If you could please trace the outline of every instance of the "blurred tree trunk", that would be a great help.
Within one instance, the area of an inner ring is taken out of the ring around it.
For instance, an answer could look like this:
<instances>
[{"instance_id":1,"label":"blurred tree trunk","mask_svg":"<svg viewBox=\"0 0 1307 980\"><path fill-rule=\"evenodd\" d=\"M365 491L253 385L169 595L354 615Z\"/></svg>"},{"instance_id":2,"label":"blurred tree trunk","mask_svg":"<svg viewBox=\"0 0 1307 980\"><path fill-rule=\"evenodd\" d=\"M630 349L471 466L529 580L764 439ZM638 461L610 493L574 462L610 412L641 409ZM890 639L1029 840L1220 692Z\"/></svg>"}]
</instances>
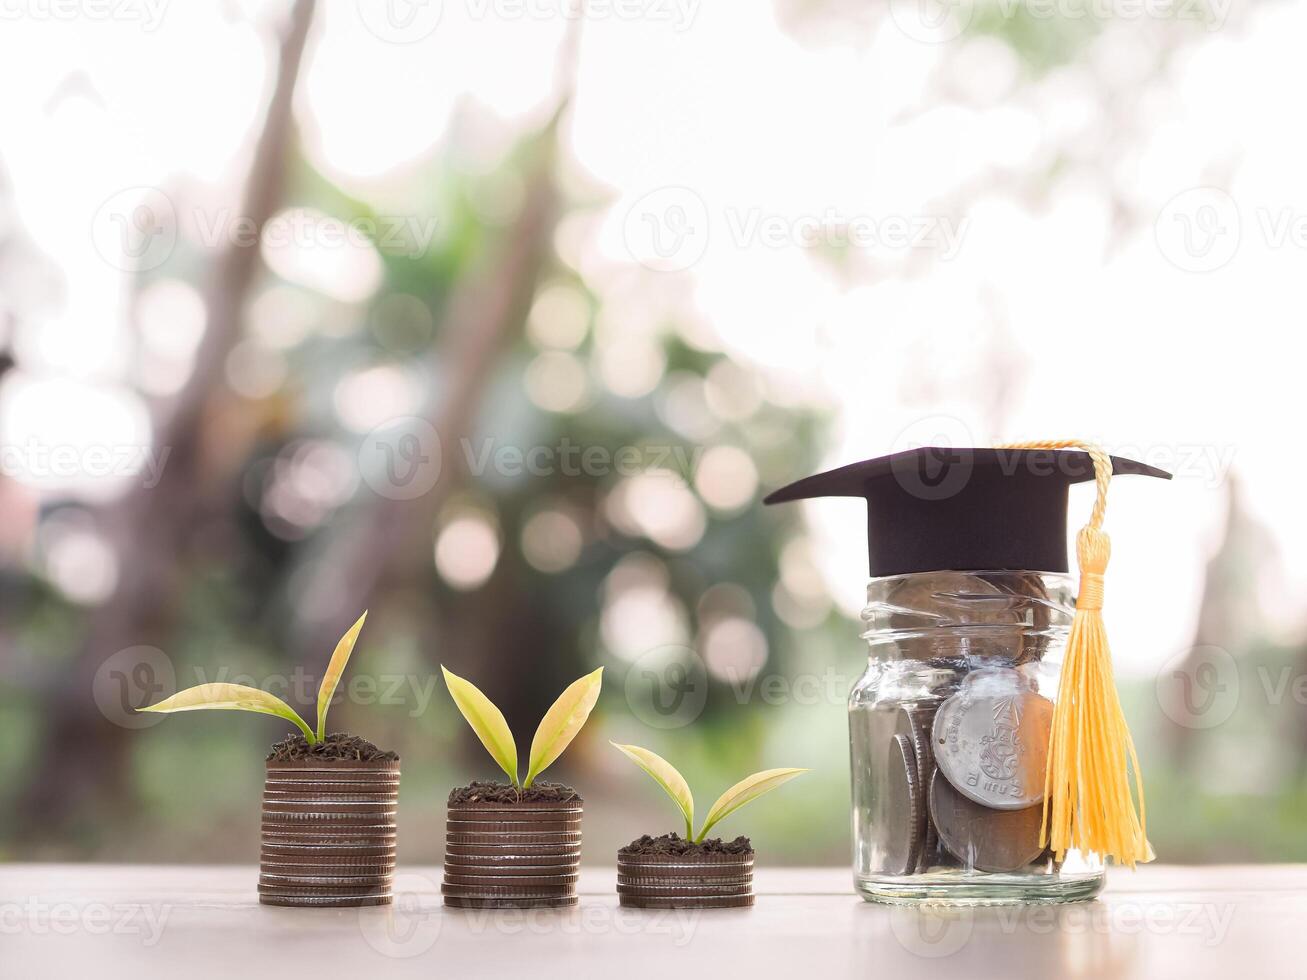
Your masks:
<instances>
[{"instance_id":1,"label":"blurred tree trunk","mask_svg":"<svg viewBox=\"0 0 1307 980\"><path fill-rule=\"evenodd\" d=\"M429 492L410 500L393 499L365 490L367 503L350 519L338 513L336 536L316 563L308 593L346 597L323 608L312 602L300 605L296 645L305 662L325 656L361 609L374 607L386 593L430 581L433 573L433 531L443 506L470 479L463 443L472 437L495 367L519 338L542 271L550 255L558 211L556 163L559 120L567 105L567 95L548 123L530 139L524 202L514 222L504 231L498 252L480 270L464 279L449 302L444 327L434 357L447 384L426 417L440 437L442 449L440 477ZM509 656L520 647L512 632L512 611L501 607L493 616L495 627L461 637L453 620L437 631L434 616L422 626L429 637L439 634L450 665L477 659L479 677L496 670L492 660ZM500 705L512 723L515 698L531 679L519 677L519 693ZM480 591L490 593L493 581Z\"/></svg>"},{"instance_id":2,"label":"blurred tree trunk","mask_svg":"<svg viewBox=\"0 0 1307 980\"><path fill-rule=\"evenodd\" d=\"M1258 593L1258 575L1278 576L1278 562L1273 538L1244 508L1238 482L1231 476L1228 489L1226 526L1221 544L1207 564L1198 621L1189 655L1179 670L1190 678L1198 676L1197 666L1203 647L1219 647L1238 661L1246 660L1249 650L1265 638ZM1192 766L1202 730L1177 724L1167 725L1169 752L1174 769L1183 770ZM1213 692L1198 691L1198 696L1204 697Z\"/></svg>"},{"instance_id":3,"label":"blurred tree trunk","mask_svg":"<svg viewBox=\"0 0 1307 980\"><path fill-rule=\"evenodd\" d=\"M196 355L193 374L155 427L155 453L169 452L157 486L138 486L97 514L97 520L118 555L119 583L113 596L89 615L83 646L72 666L48 693L42 712L46 724L30 782L19 801L18 834L27 841L55 838L71 823L102 824L107 807L125 807L129 731L104 718L91 695L99 666L117 651L140 644L166 648L174 632L173 617L186 581L186 558L209 474L207 461L214 443L210 426L218 405L228 394L222 378L229 354L240 333L242 311L259 268L259 246L231 243L216 257L206 291L207 327ZM260 231L282 202L287 158L294 135L292 116L293 99L315 0L295 0L280 40L275 82L252 161L240 213Z\"/></svg>"}]
</instances>

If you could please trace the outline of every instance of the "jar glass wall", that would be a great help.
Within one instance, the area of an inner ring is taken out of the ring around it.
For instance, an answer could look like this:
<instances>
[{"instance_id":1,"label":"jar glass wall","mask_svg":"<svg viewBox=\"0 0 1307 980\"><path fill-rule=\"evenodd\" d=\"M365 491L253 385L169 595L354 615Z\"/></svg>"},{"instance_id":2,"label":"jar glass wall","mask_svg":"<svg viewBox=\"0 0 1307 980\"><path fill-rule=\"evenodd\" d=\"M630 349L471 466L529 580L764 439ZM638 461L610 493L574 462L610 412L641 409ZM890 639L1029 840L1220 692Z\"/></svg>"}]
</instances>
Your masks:
<instances>
[{"instance_id":1,"label":"jar glass wall","mask_svg":"<svg viewBox=\"0 0 1307 980\"><path fill-rule=\"evenodd\" d=\"M868 900L895 902L936 901L963 904L1076 901L1093 897L1103 887L1102 865L1074 852L1060 862L1039 845L1047 746L1062 654L1075 608L1068 576L1028 571L967 572L933 571L873 579L863 614L870 666L851 691L849 702L855 887Z\"/></svg>"}]
</instances>

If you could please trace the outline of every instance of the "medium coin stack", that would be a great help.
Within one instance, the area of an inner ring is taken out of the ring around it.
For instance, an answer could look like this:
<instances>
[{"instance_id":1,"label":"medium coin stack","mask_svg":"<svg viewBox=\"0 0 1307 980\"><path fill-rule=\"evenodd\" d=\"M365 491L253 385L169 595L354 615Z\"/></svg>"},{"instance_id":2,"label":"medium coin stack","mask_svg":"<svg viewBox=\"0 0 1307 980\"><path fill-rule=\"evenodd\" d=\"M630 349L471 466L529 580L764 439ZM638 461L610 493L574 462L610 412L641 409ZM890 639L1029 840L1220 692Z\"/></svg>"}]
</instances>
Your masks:
<instances>
[{"instance_id":1,"label":"medium coin stack","mask_svg":"<svg viewBox=\"0 0 1307 980\"><path fill-rule=\"evenodd\" d=\"M400 773L398 759L367 762L348 760L300 760L267 763L262 819L259 895L261 904L298 907L349 907L390 904L396 851L396 812Z\"/></svg>"},{"instance_id":2,"label":"medium coin stack","mask_svg":"<svg viewBox=\"0 0 1307 980\"><path fill-rule=\"evenodd\" d=\"M618 890L620 906L642 908L732 908L749 907L754 904L753 881L754 851L738 854L633 854L618 851Z\"/></svg>"},{"instance_id":3,"label":"medium coin stack","mask_svg":"<svg viewBox=\"0 0 1307 980\"><path fill-rule=\"evenodd\" d=\"M446 846L442 892L446 906L462 908L527 908L572 906L578 903L576 891L580 859L583 805L579 799L565 802L451 804L448 808Z\"/></svg>"}]
</instances>

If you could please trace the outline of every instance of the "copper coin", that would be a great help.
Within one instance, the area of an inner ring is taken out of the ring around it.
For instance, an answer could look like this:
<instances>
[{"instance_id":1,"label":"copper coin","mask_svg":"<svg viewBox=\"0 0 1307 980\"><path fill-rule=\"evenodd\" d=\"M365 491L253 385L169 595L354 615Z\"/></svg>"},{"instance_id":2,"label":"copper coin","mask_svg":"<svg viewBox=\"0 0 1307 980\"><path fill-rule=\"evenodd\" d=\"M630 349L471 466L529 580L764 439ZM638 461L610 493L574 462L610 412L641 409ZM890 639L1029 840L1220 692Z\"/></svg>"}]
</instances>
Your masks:
<instances>
[{"instance_id":1,"label":"copper coin","mask_svg":"<svg viewBox=\"0 0 1307 980\"><path fill-rule=\"evenodd\" d=\"M1039 804L1019 810L1003 810L985 807L962 795L942 773L937 771L932 780L929 793L929 808L941 840L947 849L967 867L989 872L1004 872L1017 870L1037 859L1044 852L1040 840L1042 808Z\"/></svg>"},{"instance_id":2,"label":"copper coin","mask_svg":"<svg viewBox=\"0 0 1307 980\"><path fill-rule=\"evenodd\" d=\"M562 858L579 860L580 850L580 841L562 844L535 844L485 843L469 844L447 843L445 849L446 858L481 858L494 859Z\"/></svg>"},{"instance_id":3,"label":"copper coin","mask_svg":"<svg viewBox=\"0 0 1307 980\"><path fill-rule=\"evenodd\" d=\"M1015 670L1008 668L982 668L967 675L960 690L942 703L933 722L933 742L937 766L960 793L985 807L1017 811L1043 801L1045 770L1053 710L1052 702L1031 690L1026 680Z\"/></svg>"},{"instance_id":4,"label":"copper coin","mask_svg":"<svg viewBox=\"0 0 1307 980\"><path fill-rule=\"evenodd\" d=\"M511 833L505 832L489 833L476 833L446 832L446 845L496 845L517 848L522 846L580 844L583 835L578 831L559 831L548 833Z\"/></svg>"},{"instance_id":5,"label":"copper coin","mask_svg":"<svg viewBox=\"0 0 1307 980\"><path fill-rule=\"evenodd\" d=\"M553 865L527 864L523 865L483 864L457 864L447 860L444 864L444 872L448 877L491 874L501 878L523 879L540 877L540 875L565 874L575 878L579 870L577 865Z\"/></svg>"},{"instance_id":6,"label":"copper coin","mask_svg":"<svg viewBox=\"0 0 1307 980\"><path fill-rule=\"evenodd\" d=\"M584 804L578 799L564 802L525 802L515 803L501 802L455 803L446 805L449 813L482 813L489 812L536 813L582 813Z\"/></svg>"},{"instance_id":7,"label":"copper coin","mask_svg":"<svg viewBox=\"0 0 1307 980\"><path fill-rule=\"evenodd\" d=\"M753 880L752 874L732 876L659 875L635 875L618 872L617 883L620 891L621 885L637 889L647 887L666 887L693 888L702 885L707 890L719 887L749 886Z\"/></svg>"},{"instance_id":8,"label":"copper coin","mask_svg":"<svg viewBox=\"0 0 1307 980\"><path fill-rule=\"evenodd\" d=\"M544 873L532 875L514 874L503 874L482 869L473 869L468 873L445 866L443 880L452 885L476 886L491 881L497 884L514 887L521 885L528 886L543 886L574 885L579 877L578 873L550 873L546 868Z\"/></svg>"},{"instance_id":9,"label":"copper coin","mask_svg":"<svg viewBox=\"0 0 1307 980\"><path fill-rule=\"evenodd\" d=\"M263 861L259 864L260 875L294 877L393 877L395 870L395 864L367 866L344 866L332 863L310 864L293 864Z\"/></svg>"},{"instance_id":10,"label":"copper coin","mask_svg":"<svg viewBox=\"0 0 1307 980\"><path fill-rule=\"evenodd\" d=\"M370 875L337 875L325 874L321 870L307 874L290 874L261 871L260 884L274 890L300 888L322 889L329 888L350 888L360 890L377 888L390 885L393 881L393 874L388 872Z\"/></svg>"},{"instance_id":11,"label":"copper coin","mask_svg":"<svg viewBox=\"0 0 1307 980\"><path fill-rule=\"evenodd\" d=\"M260 894L259 899L261 905L296 908L347 908L391 905L394 897L389 893L353 896L287 896Z\"/></svg>"},{"instance_id":12,"label":"copper coin","mask_svg":"<svg viewBox=\"0 0 1307 980\"><path fill-rule=\"evenodd\" d=\"M885 790L885 810L883 834L882 872L894 875L911 874L916 867L924 834L924 803L911 741L905 735L894 735L889 745L887 753Z\"/></svg>"},{"instance_id":13,"label":"copper coin","mask_svg":"<svg viewBox=\"0 0 1307 980\"><path fill-rule=\"evenodd\" d=\"M630 895L638 897L671 897L732 896L752 893L752 880L726 884L713 884L701 881L690 885L661 884L657 885L636 885L619 882L616 890L619 895Z\"/></svg>"},{"instance_id":14,"label":"copper coin","mask_svg":"<svg viewBox=\"0 0 1307 980\"><path fill-rule=\"evenodd\" d=\"M475 807L451 806L447 808L448 819L473 820L489 819L494 820L541 820L582 819L584 809L579 805L549 807L521 805L496 805L489 804Z\"/></svg>"},{"instance_id":15,"label":"copper coin","mask_svg":"<svg viewBox=\"0 0 1307 980\"><path fill-rule=\"evenodd\" d=\"M465 821L452 819L447 821L447 831L453 833L506 834L527 834L581 833L581 821Z\"/></svg>"},{"instance_id":16,"label":"copper coin","mask_svg":"<svg viewBox=\"0 0 1307 980\"><path fill-rule=\"evenodd\" d=\"M576 895L547 898L469 898L447 895L444 898L444 904L449 908L480 909L492 910L497 909L556 908L563 908L575 906L580 902Z\"/></svg>"},{"instance_id":17,"label":"copper coin","mask_svg":"<svg viewBox=\"0 0 1307 980\"><path fill-rule=\"evenodd\" d=\"M380 883L364 883L352 885L305 884L301 885L290 883L272 883L260 881L258 888L259 894L287 898L371 897L391 894L393 884L389 881Z\"/></svg>"},{"instance_id":18,"label":"copper coin","mask_svg":"<svg viewBox=\"0 0 1307 980\"><path fill-rule=\"evenodd\" d=\"M731 908L752 907L756 901L753 894L730 896L695 896L665 897L646 897L623 895L618 898L622 907L655 909L685 908L690 909Z\"/></svg>"},{"instance_id":19,"label":"copper coin","mask_svg":"<svg viewBox=\"0 0 1307 980\"><path fill-rule=\"evenodd\" d=\"M490 878L487 883L470 885L442 882L441 888L442 894L456 897L489 899L496 898L535 898L566 897L575 893L575 885L570 883L561 883L554 885L526 885L504 884L501 879Z\"/></svg>"},{"instance_id":20,"label":"copper coin","mask_svg":"<svg viewBox=\"0 0 1307 980\"><path fill-rule=\"evenodd\" d=\"M677 874L737 874L753 868L753 851L742 855L627 855L618 850L617 855L617 866L621 869L646 870L653 875L663 869L675 869Z\"/></svg>"}]
</instances>

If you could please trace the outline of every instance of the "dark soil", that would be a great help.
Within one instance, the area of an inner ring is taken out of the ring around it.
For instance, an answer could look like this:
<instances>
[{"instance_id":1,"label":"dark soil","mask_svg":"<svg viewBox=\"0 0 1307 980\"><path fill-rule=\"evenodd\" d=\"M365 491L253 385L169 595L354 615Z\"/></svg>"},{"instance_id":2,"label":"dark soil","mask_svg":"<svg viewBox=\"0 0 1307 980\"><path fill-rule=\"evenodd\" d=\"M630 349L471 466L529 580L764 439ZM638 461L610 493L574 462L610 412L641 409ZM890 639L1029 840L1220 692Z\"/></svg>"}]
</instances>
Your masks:
<instances>
[{"instance_id":1,"label":"dark soil","mask_svg":"<svg viewBox=\"0 0 1307 980\"><path fill-rule=\"evenodd\" d=\"M572 787L556 783L538 782L523 790L508 783L489 781L474 781L469 785L456 788L449 794L448 803L452 805L463 805L481 803L511 804L520 803L544 803L583 802L580 794Z\"/></svg>"},{"instance_id":2,"label":"dark soil","mask_svg":"<svg viewBox=\"0 0 1307 980\"><path fill-rule=\"evenodd\" d=\"M736 855L748 854L753 852L751 840L743 836L738 837L732 841L726 842L718 838L710 838L696 844L682 838L676 832L656 837L645 835L620 849L619 853L630 855L670 855L674 856L715 854Z\"/></svg>"},{"instance_id":3,"label":"dark soil","mask_svg":"<svg viewBox=\"0 0 1307 980\"><path fill-rule=\"evenodd\" d=\"M368 740L344 733L331 733L316 745L310 746L302 734L295 734L273 745L267 761L284 762L302 760L341 761L399 761L399 755L392 751L384 751Z\"/></svg>"}]
</instances>

